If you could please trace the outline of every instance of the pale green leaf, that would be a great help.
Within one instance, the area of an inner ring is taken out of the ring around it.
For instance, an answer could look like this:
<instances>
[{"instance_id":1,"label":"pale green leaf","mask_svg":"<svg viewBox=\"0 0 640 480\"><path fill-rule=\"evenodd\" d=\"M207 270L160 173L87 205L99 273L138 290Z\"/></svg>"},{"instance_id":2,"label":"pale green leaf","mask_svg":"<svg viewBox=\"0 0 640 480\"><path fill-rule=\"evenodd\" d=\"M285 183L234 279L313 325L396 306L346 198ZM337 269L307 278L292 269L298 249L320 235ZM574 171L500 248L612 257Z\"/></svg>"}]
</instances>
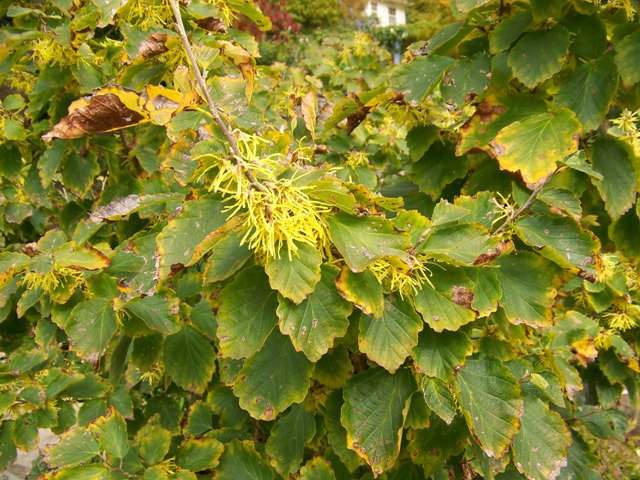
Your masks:
<instances>
[{"instance_id":1,"label":"pale green leaf","mask_svg":"<svg viewBox=\"0 0 640 480\"><path fill-rule=\"evenodd\" d=\"M570 34L568 30L560 25L556 26L548 30L539 30L525 34L512 49L508 58L508 64L512 68L514 76L520 80L525 86L531 89L560 71L567 56L570 43Z\"/></svg>"},{"instance_id":2,"label":"pale green leaf","mask_svg":"<svg viewBox=\"0 0 640 480\"><path fill-rule=\"evenodd\" d=\"M199 394L203 393L215 370L215 351L211 343L200 332L190 325L186 325L178 332L165 338L163 360L166 372L175 384L183 388Z\"/></svg>"},{"instance_id":3,"label":"pale green leaf","mask_svg":"<svg viewBox=\"0 0 640 480\"><path fill-rule=\"evenodd\" d=\"M392 467L397 459L400 449L401 433L410 403L409 400L416 388L410 372L404 368L393 375L380 368L371 368L357 375L348 381L343 392L345 402L341 410L341 421L347 432L347 446L367 462L376 476Z\"/></svg>"},{"instance_id":4,"label":"pale green leaf","mask_svg":"<svg viewBox=\"0 0 640 480\"><path fill-rule=\"evenodd\" d=\"M260 349L271 332L277 324L278 318L276 314L277 302L277 293L271 289L268 278L261 267L253 267L241 271L220 293L220 305L217 316L218 324L217 335L220 342L219 351L223 356L238 359L250 356Z\"/></svg>"},{"instance_id":5,"label":"pale green leaf","mask_svg":"<svg viewBox=\"0 0 640 480\"><path fill-rule=\"evenodd\" d=\"M423 321L409 302L399 297L388 297L385 300L383 315L379 318L371 316L363 316L360 321L360 332L358 340L358 344L361 352L366 354L368 358L392 373L397 370L411 353L411 349L418 343L418 334L423 328Z\"/></svg>"},{"instance_id":6,"label":"pale green leaf","mask_svg":"<svg viewBox=\"0 0 640 480\"><path fill-rule=\"evenodd\" d=\"M423 252L431 257L450 262L450 260L471 266L480 256L493 253L500 239L489 236L488 230L483 226L476 224L461 224L438 228L433 230L424 243L419 247L418 251Z\"/></svg>"},{"instance_id":7,"label":"pale green leaf","mask_svg":"<svg viewBox=\"0 0 640 480\"><path fill-rule=\"evenodd\" d=\"M432 55L430 56L421 56L411 62L397 67L392 71L390 81L392 89L403 94L408 102L415 106L419 105L424 99L442 79L448 68L456 62L453 59L441 56Z\"/></svg>"},{"instance_id":8,"label":"pale green leaf","mask_svg":"<svg viewBox=\"0 0 640 480\"><path fill-rule=\"evenodd\" d=\"M200 439L192 438L187 440L181 445L178 463L182 468L196 472L215 469L219 464L219 459L224 450L224 445L219 441L213 438L206 438Z\"/></svg>"},{"instance_id":9,"label":"pale green leaf","mask_svg":"<svg viewBox=\"0 0 640 480\"><path fill-rule=\"evenodd\" d=\"M317 362L332 346L335 338L340 338L346 334L349 323L348 318L352 310L351 304L342 298L337 291L335 281L337 270L327 265L322 267L322 280L317 284L310 296L298 305L280 297L277 313L279 320L279 328L282 333L289 336L296 350L304 353L310 361Z\"/></svg>"},{"instance_id":10,"label":"pale green leaf","mask_svg":"<svg viewBox=\"0 0 640 480\"><path fill-rule=\"evenodd\" d=\"M129 450L129 446L126 421L116 410L112 408L108 417L100 417L95 423L91 425L90 429L98 439L100 444L100 448L110 454L120 459L124 458L127 454Z\"/></svg>"},{"instance_id":11,"label":"pale green leaf","mask_svg":"<svg viewBox=\"0 0 640 480\"><path fill-rule=\"evenodd\" d=\"M167 278L171 273L173 268L190 265L199 259L194 254L198 245L212 232L222 227L227 221L227 214L222 212L225 206L221 200L203 199L184 202L182 209L177 216L173 217L157 237L157 252L159 259L157 266L157 273L160 279Z\"/></svg>"},{"instance_id":12,"label":"pale green leaf","mask_svg":"<svg viewBox=\"0 0 640 480\"><path fill-rule=\"evenodd\" d=\"M313 371L313 365L301 352L296 352L288 337L283 335L276 331L265 342L261 350L252 357L246 360L233 386L234 394L239 398L241 407L250 413L253 418L269 421L292 404L302 402L306 395L310 385L310 378Z\"/></svg>"},{"instance_id":13,"label":"pale green leaf","mask_svg":"<svg viewBox=\"0 0 640 480\"><path fill-rule=\"evenodd\" d=\"M51 467L55 468L72 466L89 461L94 457L100 453L100 446L98 441L92 433L81 428L75 428L62 436L57 444L50 447L46 450L45 462Z\"/></svg>"},{"instance_id":14,"label":"pale green leaf","mask_svg":"<svg viewBox=\"0 0 640 480\"><path fill-rule=\"evenodd\" d=\"M574 113L565 108L557 111L539 114L530 117L522 121L515 122L504 128L500 132L491 142L493 152L499 163L501 168L513 172L520 172L525 182L530 185L534 185L549 176L555 170L557 162L577 151L581 126Z\"/></svg>"},{"instance_id":15,"label":"pale green leaf","mask_svg":"<svg viewBox=\"0 0 640 480\"><path fill-rule=\"evenodd\" d=\"M71 317L65 327L65 329L72 341L75 349L85 358L94 354L102 355L102 354L117 331L117 327L115 313L110 302L100 299L95 299L83 302L77 305L71 312Z\"/></svg>"},{"instance_id":16,"label":"pale green leaf","mask_svg":"<svg viewBox=\"0 0 640 480\"><path fill-rule=\"evenodd\" d=\"M178 318L177 314L179 301L178 297L166 297L160 294L153 295L135 299L127 303L125 308L143 321L149 329L168 335L175 333L180 330L181 326L178 322Z\"/></svg>"},{"instance_id":17,"label":"pale green leaf","mask_svg":"<svg viewBox=\"0 0 640 480\"><path fill-rule=\"evenodd\" d=\"M421 382L421 387L427 406L443 420L449 425L455 417L457 410L455 400L450 389L444 381L439 378L435 378L424 376Z\"/></svg>"},{"instance_id":18,"label":"pale green leaf","mask_svg":"<svg viewBox=\"0 0 640 480\"><path fill-rule=\"evenodd\" d=\"M81 246L77 246L72 242L68 242L53 252L54 263L58 266L71 268L81 270L96 270L108 267L110 263L109 259L101 252L87 244Z\"/></svg>"},{"instance_id":19,"label":"pale green leaf","mask_svg":"<svg viewBox=\"0 0 640 480\"><path fill-rule=\"evenodd\" d=\"M171 433L166 429L155 423L148 423L137 432L136 439L139 454L147 464L154 465L162 461L168 452L171 445Z\"/></svg>"},{"instance_id":20,"label":"pale green leaf","mask_svg":"<svg viewBox=\"0 0 640 480\"><path fill-rule=\"evenodd\" d=\"M515 437L513 447L515 464L519 471L524 474L530 479L537 480L544 480L555 479L560 475L560 470L568 464L568 448L571 443L571 437L567 427L558 413L551 411L547 405L539 399L529 395L524 395L524 412L521 418L522 427Z\"/></svg>"},{"instance_id":21,"label":"pale green leaf","mask_svg":"<svg viewBox=\"0 0 640 480\"><path fill-rule=\"evenodd\" d=\"M276 471L282 475L286 475L294 473L298 471L302 462L305 445L310 443L316 431L316 427L313 414L308 412L303 405L297 404L292 406L291 410L285 415L277 420L273 428L265 446L265 451L275 465Z\"/></svg>"},{"instance_id":22,"label":"pale green leaf","mask_svg":"<svg viewBox=\"0 0 640 480\"><path fill-rule=\"evenodd\" d=\"M583 229L572 219L555 215L542 214L522 217L511 226L524 242L536 248L544 256L555 262L563 268L568 268L577 273L581 272L594 276L598 273L594 266L596 257L600 247L599 242L593 234Z\"/></svg>"},{"instance_id":23,"label":"pale green leaf","mask_svg":"<svg viewBox=\"0 0 640 480\"><path fill-rule=\"evenodd\" d=\"M456 380L460 390L460 401L468 426L486 454L491 457L500 458L512 444L514 438L520 427L520 418L523 401L520 397L521 390L518 382L504 365L495 357L482 354L477 354L467 360L466 365L457 373Z\"/></svg>"},{"instance_id":24,"label":"pale green leaf","mask_svg":"<svg viewBox=\"0 0 640 480\"><path fill-rule=\"evenodd\" d=\"M353 272L345 265L336 279L335 283L341 295L347 300L352 303L364 313L378 317L382 316L384 308L384 297L382 287L373 273L367 269L362 272Z\"/></svg>"},{"instance_id":25,"label":"pale green leaf","mask_svg":"<svg viewBox=\"0 0 640 480\"><path fill-rule=\"evenodd\" d=\"M404 260L409 258L407 251L411 246L409 237L406 233L397 232L392 222L376 216L354 216L343 213L339 213L328 219L331 236L336 247L343 256L350 269L355 272L361 272L369 265L386 256L394 256Z\"/></svg>"},{"instance_id":26,"label":"pale green leaf","mask_svg":"<svg viewBox=\"0 0 640 480\"><path fill-rule=\"evenodd\" d=\"M296 254L290 260L287 255L281 252L280 258L270 257L266 260L265 270L269 278L269 282L272 288L279 291L282 296L298 304L308 297L314 290L321 277L320 272L320 266L322 262L322 257L319 251L314 247L305 243L300 243Z\"/></svg>"}]
</instances>

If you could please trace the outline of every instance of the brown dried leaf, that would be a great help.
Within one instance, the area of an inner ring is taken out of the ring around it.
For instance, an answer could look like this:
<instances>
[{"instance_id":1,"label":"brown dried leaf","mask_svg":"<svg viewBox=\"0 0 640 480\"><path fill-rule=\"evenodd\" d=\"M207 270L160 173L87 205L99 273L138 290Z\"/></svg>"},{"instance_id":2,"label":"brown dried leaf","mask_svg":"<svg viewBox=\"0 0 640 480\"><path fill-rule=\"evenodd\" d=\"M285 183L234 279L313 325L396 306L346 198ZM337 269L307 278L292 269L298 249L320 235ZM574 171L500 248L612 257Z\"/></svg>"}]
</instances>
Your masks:
<instances>
[{"instance_id":1,"label":"brown dried leaf","mask_svg":"<svg viewBox=\"0 0 640 480\"><path fill-rule=\"evenodd\" d=\"M152 33L149 37L141 42L138 47L137 55L142 57L148 59L168 51L169 50L166 45L168 38L168 34L156 33Z\"/></svg>"}]
</instances>

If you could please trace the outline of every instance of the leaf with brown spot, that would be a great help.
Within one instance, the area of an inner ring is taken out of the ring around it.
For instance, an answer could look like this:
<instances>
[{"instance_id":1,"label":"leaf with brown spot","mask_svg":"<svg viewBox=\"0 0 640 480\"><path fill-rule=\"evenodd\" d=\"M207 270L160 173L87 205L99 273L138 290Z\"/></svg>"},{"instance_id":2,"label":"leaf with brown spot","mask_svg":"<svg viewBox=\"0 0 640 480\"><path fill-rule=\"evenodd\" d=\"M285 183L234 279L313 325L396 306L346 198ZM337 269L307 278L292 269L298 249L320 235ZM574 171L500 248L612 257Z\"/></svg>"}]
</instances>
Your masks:
<instances>
[{"instance_id":1,"label":"leaf with brown spot","mask_svg":"<svg viewBox=\"0 0 640 480\"><path fill-rule=\"evenodd\" d=\"M160 33L152 33L149 37L141 42L138 46L137 54L145 59L148 59L168 51L169 50L166 45L169 35Z\"/></svg>"},{"instance_id":2,"label":"leaf with brown spot","mask_svg":"<svg viewBox=\"0 0 640 480\"><path fill-rule=\"evenodd\" d=\"M225 24L221 19L213 17L209 17L197 20L196 21L196 25L201 28L205 30L209 31L213 33L227 33L227 29Z\"/></svg>"}]
</instances>

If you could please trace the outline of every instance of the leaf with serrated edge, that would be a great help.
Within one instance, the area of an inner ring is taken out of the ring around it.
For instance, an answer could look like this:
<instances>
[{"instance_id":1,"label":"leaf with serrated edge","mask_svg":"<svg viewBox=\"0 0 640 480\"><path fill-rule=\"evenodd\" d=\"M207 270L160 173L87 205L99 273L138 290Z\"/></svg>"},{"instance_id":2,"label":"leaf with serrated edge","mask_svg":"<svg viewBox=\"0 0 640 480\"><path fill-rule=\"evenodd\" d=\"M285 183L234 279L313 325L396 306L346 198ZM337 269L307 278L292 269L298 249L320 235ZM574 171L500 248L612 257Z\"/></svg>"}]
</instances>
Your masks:
<instances>
[{"instance_id":1,"label":"leaf with serrated edge","mask_svg":"<svg viewBox=\"0 0 640 480\"><path fill-rule=\"evenodd\" d=\"M520 252L519 254L497 259L493 264L499 267L495 271L503 292L502 298L499 302L504 309L509 320L514 324L523 323L533 326L549 326L551 321L551 309L558 291L553 287L555 275L559 269L543 258L530 252Z\"/></svg>"},{"instance_id":2,"label":"leaf with serrated edge","mask_svg":"<svg viewBox=\"0 0 640 480\"><path fill-rule=\"evenodd\" d=\"M181 326L178 322L177 314L179 302L178 297L164 297L161 293L156 295L139 298L134 299L126 304L126 309L141 319L147 327L163 334L168 335L175 333L180 330Z\"/></svg>"},{"instance_id":3,"label":"leaf with serrated edge","mask_svg":"<svg viewBox=\"0 0 640 480\"><path fill-rule=\"evenodd\" d=\"M215 476L216 480L274 480L276 477L275 473L256 451L253 442L249 441L233 440L225 445L225 450L221 457L219 466L216 469Z\"/></svg>"},{"instance_id":4,"label":"leaf with serrated edge","mask_svg":"<svg viewBox=\"0 0 640 480\"><path fill-rule=\"evenodd\" d=\"M494 237L490 237L486 228L478 224L462 224L443 227L434 230L427 238L425 242L417 251L426 253L430 256L448 261L453 260L462 264L471 265L479 256L493 253L500 239Z\"/></svg>"},{"instance_id":5,"label":"leaf with serrated edge","mask_svg":"<svg viewBox=\"0 0 640 480\"><path fill-rule=\"evenodd\" d=\"M325 264L322 268L322 279L308 298L298 305L280 297L277 312L279 320L279 328L282 333L289 336L296 350L304 353L311 361L316 362L332 347L334 339L345 335L349 324L348 317L352 311L352 306L339 295L336 289L334 280L338 270Z\"/></svg>"},{"instance_id":6,"label":"leaf with serrated edge","mask_svg":"<svg viewBox=\"0 0 640 480\"><path fill-rule=\"evenodd\" d=\"M179 464L182 468L196 472L215 469L219 464L219 459L224 450L224 445L219 441L213 438L206 438L200 439L192 438L185 441L180 447Z\"/></svg>"},{"instance_id":7,"label":"leaf with serrated edge","mask_svg":"<svg viewBox=\"0 0 640 480\"><path fill-rule=\"evenodd\" d=\"M83 302L77 305L71 313L71 317L64 329L71 339L76 350L85 357L95 354L101 355L117 331L117 327L115 313L109 301L98 299L94 299Z\"/></svg>"},{"instance_id":8,"label":"leaf with serrated edge","mask_svg":"<svg viewBox=\"0 0 640 480\"><path fill-rule=\"evenodd\" d=\"M266 260L265 271L269 277L269 281L272 288L279 291L284 297L298 304L308 297L314 290L321 277L320 272L320 266L322 262L322 257L319 251L314 247L305 243L297 244L298 249L297 253L290 260L286 254L281 253L280 258L270 257Z\"/></svg>"},{"instance_id":9,"label":"leaf with serrated edge","mask_svg":"<svg viewBox=\"0 0 640 480\"><path fill-rule=\"evenodd\" d=\"M45 462L52 468L67 467L79 464L90 460L100 453L100 446L98 441L92 433L80 428L76 428L63 435L58 443L50 447L46 450Z\"/></svg>"},{"instance_id":10,"label":"leaf with serrated edge","mask_svg":"<svg viewBox=\"0 0 640 480\"><path fill-rule=\"evenodd\" d=\"M517 380L503 364L495 357L483 354L477 354L467 360L466 365L457 373L456 380L460 390L460 401L467 424L485 453L490 457L499 458L505 453L512 443L515 435L519 430L522 405L521 390Z\"/></svg>"},{"instance_id":11,"label":"leaf with serrated edge","mask_svg":"<svg viewBox=\"0 0 640 480\"><path fill-rule=\"evenodd\" d=\"M479 317L487 316L497 310L499 300L502 296L502 291L495 272L492 267L479 266L465 269L465 273L473 283L473 301L471 305L473 310L477 311Z\"/></svg>"},{"instance_id":12,"label":"leaf with serrated edge","mask_svg":"<svg viewBox=\"0 0 640 480\"><path fill-rule=\"evenodd\" d=\"M585 272L595 277L597 272L593 265L600 246L598 241L593 234L583 229L572 219L560 216L544 215L533 215L521 218L513 225L513 229L524 242L538 249L542 255L564 268L569 268L576 273Z\"/></svg>"},{"instance_id":13,"label":"leaf with serrated edge","mask_svg":"<svg viewBox=\"0 0 640 480\"><path fill-rule=\"evenodd\" d=\"M244 270L237 274L232 282L227 285L220 293L220 305L217 317L218 323L217 336L219 340L219 351L223 356L236 359L249 357L261 348L266 339L277 324L276 310L277 306L277 293L271 289L268 278L261 267L253 267Z\"/></svg>"},{"instance_id":14,"label":"leaf with serrated edge","mask_svg":"<svg viewBox=\"0 0 640 480\"><path fill-rule=\"evenodd\" d=\"M120 459L125 457L129 450L127 427L125 419L112 407L108 417L102 417L92 424L90 428L92 432L96 435L99 440L101 449L114 456Z\"/></svg>"},{"instance_id":15,"label":"leaf with serrated edge","mask_svg":"<svg viewBox=\"0 0 640 480\"><path fill-rule=\"evenodd\" d=\"M414 295L415 307L417 311L421 314L424 320L431 328L437 332L441 332L444 330L449 330L453 331L457 330L462 326L475 320L477 315L474 311L463 307L455 303L438 291L431 288L428 284L424 284L419 292Z\"/></svg>"},{"instance_id":16,"label":"leaf with serrated edge","mask_svg":"<svg viewBox=\"0 0 640 480\"><path fill-rule=\"evenodd\" d=\"M411 353L411 349L418 343L418 334L422 329L424 325L420 317L409 302L398 297L386 297L383 315L379 318L368 316L363 316L360 321L360 332L358 340L360 351L384 368L392 373L397 370Z\"/></svg>"},{"instance_id":17,"label":"leaf with serrated edge","mask_svg":"<svg viewBox=\"0 0 640 480\"><path fill-rule=\"evenodd\" d=\"M453 378L456 370L464 365L467 357L471 355L473 351L473 346L467 335L463 332L452 332L444 331L441 333L437 333L427 327L420 333L418 344L414 347L412 355L415 361L418 371L425 373L428 376L442 379Z\"/></svg>"},{"instance_id":18,"label":"leaf with serrated edge","mask_svg":"<svg viewBox=\"0 0 640 480\"><path fill-rule=\"evenodd\" d=\"M400 451L401 433L410 404L409 399L416 389L411 373L405 369L400 370L393 375L380 368L372 368L357 375L348 381L343 392L345 402L341 410L341 421L347 432L347 446L354 451L369 464L375 476L391 468L394 464Z\"/></svg>"},{"instance_id":19,"label":"leaf with serrated edge","mask_svg":"<svg viewBox=\"0 0 640 480\"><path fill-rule=\"evenodd\" d=\"M524 181L529 185L534 185L548 177L555 170L557 162L577 151L581 126L574 113L565 108L553 112L548 112L529 117L522 121L515 122L502 129L491 142L493 153L500 165L501 169L513 172L520 172Z\"/></svg>"},{"instance_id":20,"label":"leaf with serrated edge","mask_svg":"<svg viewBox=\"0 0 640 480\"><path fill-rule=\"evenodd\" d=\"M175 384L183 388L199 394L203 393L215 370L215 350L209 341L191 325L186 325L178 332L165 338L163 358L166 372Z\"/></svg>"},{"instance_id":21,"label":"leaf with serrated edge","mask_svg":"<svg viewBox=\"0 0 640 480\"><path fill-rule=\"evenodd\" d=\"M434 378L426 376L421 380L421 387L427 406L443 420L449 425L455 417L457 410L455 400L451 391L444 381L438 378Z\"/></svg>"},{"instance_id":22,"label":"leaf with serrated edge","mask_svg":"<svg viewBox=\"0 0 640 480\"><path fill-rule=\"evenodd\" d=\"M341 271L335 282L339 292L345 299L352 303L364 313L368 315L372 315L378 318L382 316L384 309L384 297L382 287L372 272L368 269L361 272L352 272L346 265Z\"/></svg>"},{"instance_id":23,"label":"leaf with serrated edge","mask_svg":"<svg viewBox=\"0 0 640 480\"><path fill-rule=\"evenodd\" d=\"M152 466L162 461L168 452L171 444L171 433L166 429L155 423L149 423L138 431L136 438L136 442L138 446L138 451L143 460Z\"/></svg>"},{"instance_id":24,"label":"leaf with serrated edge","mask_svg":"<svg viewBox=\"0 0 640 480\"><path fill-rule=\"evenodd\" d=\"M313 414L308 412L302 404L292 405L290 412L277 420L273 428L265 446L265 450L274 463L277 471L282 475L287 475L297 472L302 462L305 445L311 441L316 432L316 428Z\"/></svg>"},{"instance_id":25,"label":"leaf with serrated edge","mask_svg":"<svg viewBox=\"0 0 640 480\"><path fill-rule=\"evenodd\" d=\"M343 213L339 213L328 219L331 236L336 247L344 257L345 261L351 270L355 272L361 272L369 265L386 256L395 256L403 260L408 259L409 255L407 251L410 247L410 237L403 232L397 232L392 222L380 217L368 216L357 217Z\"/></svg>"},{"instance_id":26,"label":"leaf with serrated edge","mask_svg":"<svg viewBox=\"0 0 640 480\"><path fill-rule=\"evenodd\" d=\"M568 448L571 443L571 437L567 427L558 413L551 411L547 405L539 399L525 393L524 400L524 412L521 418L522 425L520 430L515 437L513 446L514 456L514 462L519 471L531 480L553 480L557 478L561 469L567 465Z\"/></svg>"},{"instance_id":27,"label":"leaf with serrated edge","mask_svg":"<svg viewBox=\"0 0 640 480\"><path fill-rule=\"evenodd\" d=\"M234 394L239 398L241 407L249 412L253 418L269 421L292 404L302 402L306 395L310 385L310 380L313 370L313 365L301 352L296 352L288 337L283 335L276 331L271 334L260 351L245 361L233 386Z\"/></svg>"},{"instance_id":28,"label":"leaf with serrated edge","mask_svg":"<svg viewBox=\"0 0 640 480\"><path fill-rule=\"evenodd\" d=\"M594 170L602 174L602 180L594 182L600 193L605 203L605 209L612 219L617 220L632 207L635 201L638 187L638 179L631 160L633 154L623 142L616 139L603 137L595 141L593 145L592 161Z\"/></svg>"},{"instance_id":29,"label":"leaf with serrated edge","mask_svg":"<svg viewBox=\"0 0 640 480\"><path fill-rule=\"evenodd\" d=\"M200 258L195 255L198 245L214 231L224 226L227 222L228 214L223 212L224 206L223 201L212 199L200 199L198 200L184 202L182 209L179 214L169 220L168 224L157 237L157 254L159 258L157 265L157 274L161 280L171 275L172 266L177 265L189 266Z\"/></svg>"}]
</instances>

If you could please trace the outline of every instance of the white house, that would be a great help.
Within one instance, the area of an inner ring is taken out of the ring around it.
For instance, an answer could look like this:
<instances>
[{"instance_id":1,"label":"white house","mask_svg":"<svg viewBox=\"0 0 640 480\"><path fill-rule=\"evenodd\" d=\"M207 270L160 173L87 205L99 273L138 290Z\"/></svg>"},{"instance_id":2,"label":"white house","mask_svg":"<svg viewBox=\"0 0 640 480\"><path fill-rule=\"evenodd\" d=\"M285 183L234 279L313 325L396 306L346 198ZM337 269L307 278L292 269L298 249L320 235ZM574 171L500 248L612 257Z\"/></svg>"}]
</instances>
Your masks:
<instances>
[{"instance_id":1,"label":"white house","mask_svg":"<svg viewBox=\"0 0 640 480\"><path fill-rule=\"evenodd\" d=\"M403 0L369 0L365 8L365 14L368 16L377 16L380 26L406 25L406 2Z\"/></svg>"}]
</instances>

